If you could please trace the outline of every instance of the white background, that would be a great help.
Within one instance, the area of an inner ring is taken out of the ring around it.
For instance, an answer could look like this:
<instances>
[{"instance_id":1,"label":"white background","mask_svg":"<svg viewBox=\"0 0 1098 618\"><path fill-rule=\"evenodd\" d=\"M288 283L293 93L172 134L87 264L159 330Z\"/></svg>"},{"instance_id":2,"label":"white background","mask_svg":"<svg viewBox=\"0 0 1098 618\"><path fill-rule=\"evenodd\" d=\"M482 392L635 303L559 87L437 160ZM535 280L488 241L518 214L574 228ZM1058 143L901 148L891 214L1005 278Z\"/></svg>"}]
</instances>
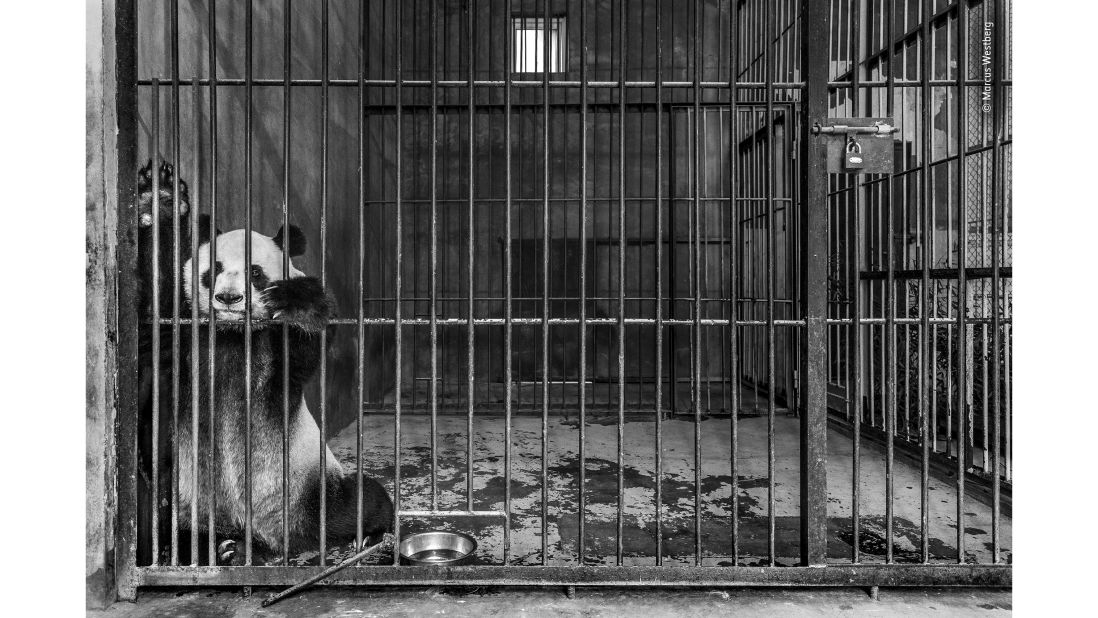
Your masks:
<instances>
[{"instance_id":1,"label":"white background","mask_svg":"<svg viewBox=\"0 0 1098 618\"><path fill-rule=\"evenodd\" d=\"M84 12L76 2L10 2L0 15L0 157L0 265L0 325L0 453L3 473L0 539L4 615L75 615L83 609L84 420L84 206ZM1016 609L1020 615L1093 613L1093 604L1080 601L1092 592L1095 555L1089 518L1098 513L1094 499L1098 463L1098 258L1098 134L1095 130L1095 9L1092 3L1057 4L1021 1L1015 4L1014 128L1014 375L1015 471L1013 505Z\"/></svg>"}]
</instances>

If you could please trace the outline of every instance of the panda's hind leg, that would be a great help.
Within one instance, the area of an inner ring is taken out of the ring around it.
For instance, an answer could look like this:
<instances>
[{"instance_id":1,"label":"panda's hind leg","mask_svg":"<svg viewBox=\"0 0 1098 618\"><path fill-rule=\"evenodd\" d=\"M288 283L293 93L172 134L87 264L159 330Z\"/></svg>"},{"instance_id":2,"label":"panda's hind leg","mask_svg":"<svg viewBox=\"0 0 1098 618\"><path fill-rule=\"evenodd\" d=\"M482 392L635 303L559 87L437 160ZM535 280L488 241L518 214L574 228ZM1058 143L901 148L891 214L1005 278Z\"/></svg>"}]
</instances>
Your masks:
<instances>
[{"instance_id":1,"label":"panda's hind leg","mask_svg":"<svg viewBox=\"0 0 1098 618\"><path fill-rule=\"evenodd\" d=\"M205 530L194 532L186 528L181 528L178 532L178 548L179 564L184 565L196 564L202 566L211 564L209 557L210 537L209 532ZM245 562L244 544L237 539L243 539L243 531L236 531L227 535L220 533L216 534L214 551L215 555L214 566L242 566ZM192 538L197 537L198 550L197 561L192 553Z\"/></svg>"},{"instance_id":2,"label":"panda's hind leg","mask_svg":"<svg viewBox=\"0 0 1098 618\"><path fill-rule=\"evenodd\" d=\"M243 566L245 563L245 555L242 544L238 544L236 539L232 538L228 538L220 541L215 549L217 557L217 566Z\"/></svg>"}]
</instances>

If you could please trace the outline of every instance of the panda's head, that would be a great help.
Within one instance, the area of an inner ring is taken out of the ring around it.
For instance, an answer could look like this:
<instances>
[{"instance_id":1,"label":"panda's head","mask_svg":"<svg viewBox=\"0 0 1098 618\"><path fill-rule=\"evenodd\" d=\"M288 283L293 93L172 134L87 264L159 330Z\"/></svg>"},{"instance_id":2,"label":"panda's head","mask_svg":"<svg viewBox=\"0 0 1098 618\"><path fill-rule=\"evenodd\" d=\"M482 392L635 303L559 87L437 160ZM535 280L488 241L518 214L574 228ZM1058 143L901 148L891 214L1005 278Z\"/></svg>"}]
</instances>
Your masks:
<instances>
[{"instance_id":1,"label":"panda's head","mask_svg":"<svg viewBox=\"0 0 1098 618\"><path fill-rule=\"evenodd\" d=\"M217 319L239 320L245 318L247 273L251 272L251 316L256 319L270 318L270 312L264 303L264 292L272 282L305 275L290 263L288 273L283 272L284 250L288 243L290 257L301 255L305 249L304 235L296 226L290 225L288 233L282 228L273 238L251 231L251 263L245 261L247 230L240 229L218 234L212 242L216 245L215 262L211 264L211 241L204 239L198 250L197 267L192 258L186 261L183 272L184 292L188 302L197 304L200 313L207 317L212 307ZM194 298L193 281L197 275L197 298Z\"/></svg>"},{"instance_id":2,"label":"panda's head","mask_svg":"<svg viewBox=\"0 0 1098 618\"><path fill-rule=\"evenodd\" d=\"M156 192L154 192L153 163L150 159L138 172L138 207L141 228L150 228L154 222L153 209L154 197L159 207L159 221L161 226L169 226L174 219L176 214L174 187L174 167L166 161L162 163L157 173ZM178 215L181 219L189 214L189 190L186 181L179 179L179 196Z\"/></svg>"}]
</instances>

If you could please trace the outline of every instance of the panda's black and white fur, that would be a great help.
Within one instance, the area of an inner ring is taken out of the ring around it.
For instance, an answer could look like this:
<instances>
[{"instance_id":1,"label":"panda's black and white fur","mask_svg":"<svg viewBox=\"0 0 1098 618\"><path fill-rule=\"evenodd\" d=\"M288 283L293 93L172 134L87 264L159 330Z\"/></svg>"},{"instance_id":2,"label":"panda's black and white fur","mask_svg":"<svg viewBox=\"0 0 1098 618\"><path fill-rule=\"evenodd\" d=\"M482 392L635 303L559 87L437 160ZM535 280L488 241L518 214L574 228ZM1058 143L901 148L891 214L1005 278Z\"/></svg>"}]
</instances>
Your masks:
<instances>
[{"instance_id":1,"label":"panda's black and white fur","mask_svg":"<svg viewBox=\"0 0 1098 618\"><path fill-rule=\"evenodd\" d=\"M251 263L245 262L245 229L219 233L214 240L216 261L211 265L210 240L203 238L196 263L187 259L181 277L187 302L196 304L203 318L215 313L216 333L212 443L209 408L209 326L200 326L199 372L198 497L199 521L206 521L213 495L218 538L242 541L245 524L245 341L246 271L251 271L251 369L251 484L253 541L274 553L316 550L319 544L319 507L321 483L326 489L328 547L351 542L356 536L357 474L346 474L330 449L323 444L328 476L321 478L319 429L305 402L302 390L317 371L321 353L321 333L327 327L333 304L318 278L307 276L290 263L284 272L284 249L288 245L291 258L304 252L304 235L292 226L271 237L251 232ZM182 406L176 444L180 514L190 512L196 463L192 459L192 417L189 409L191 380L189 375L179 381ZM393 506L385 489L375 480L363 477L363 538L376 541L393 527ZM288 375L289 428L289 514L290 548L283 547L283 374ZM189 371L191 364L189 346L179 366ZM287 324L288 355L284 357L282 324ZM181 527L189 525L189 517L180 516ZM206 454L214 453L212 471ZM192 293L197 276L197 297Z\"/></svg>"}]
</instances>

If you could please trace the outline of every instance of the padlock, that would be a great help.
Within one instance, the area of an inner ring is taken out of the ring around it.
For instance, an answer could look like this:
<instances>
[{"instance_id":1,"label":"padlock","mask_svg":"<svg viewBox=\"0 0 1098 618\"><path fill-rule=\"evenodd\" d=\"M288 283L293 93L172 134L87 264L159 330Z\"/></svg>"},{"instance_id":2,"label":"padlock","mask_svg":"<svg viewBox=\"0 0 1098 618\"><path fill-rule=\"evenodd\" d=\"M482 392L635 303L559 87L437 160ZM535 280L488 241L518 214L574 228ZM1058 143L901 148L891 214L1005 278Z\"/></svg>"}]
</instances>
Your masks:
<instances>
[{"instance_id":1,"label":"padlock","mask_svg":"<svg viewBox=\"0 0 1098 618\"><path fill-rule=\"evenodd\" d=\"M844 168L848 171L857 172L865 168L864 158L862 152L861 145L851 136L847 145L844 157Z\"/></svg>"}]
</instances>

